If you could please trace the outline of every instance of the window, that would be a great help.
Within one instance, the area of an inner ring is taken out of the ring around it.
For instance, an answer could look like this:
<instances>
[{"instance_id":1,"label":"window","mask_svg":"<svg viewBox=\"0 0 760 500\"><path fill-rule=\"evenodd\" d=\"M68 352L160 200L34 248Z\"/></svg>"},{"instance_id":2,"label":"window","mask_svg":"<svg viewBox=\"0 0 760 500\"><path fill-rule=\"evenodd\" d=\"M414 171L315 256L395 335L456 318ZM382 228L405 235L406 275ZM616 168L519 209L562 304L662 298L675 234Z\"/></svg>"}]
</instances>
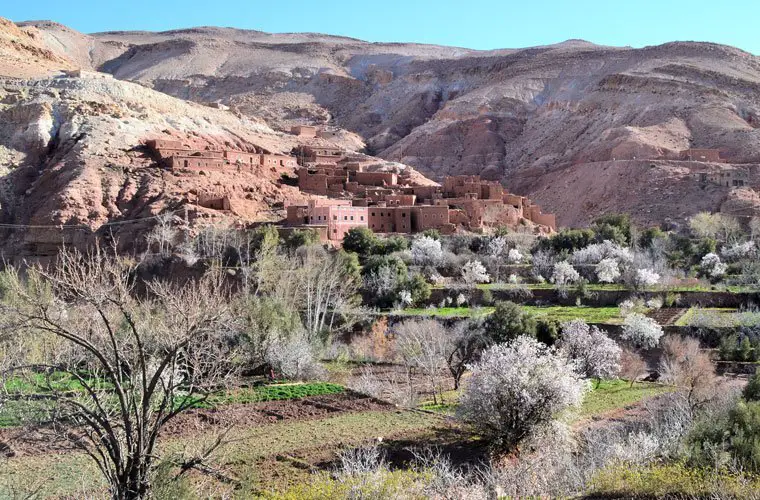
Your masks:
<instances>
[{"instance_id":1,"label":"window","mask_svg":"<svg viewBox=\"0 0 760 500\"><path fill-rule=\"evenodd\" d=\"M364 221L364 216L360 216L360 221Z\"/></svg>"},{"instance_id":2,"label":"window","mask_svg":"<svg viewBox=\"0 0 760 500\"><path fill-rule=\"evenodd\" d=\"M337 221L338 219L337 215L334 215L333 218L334 221Z\"/></svg>"},{"instance_id":3,"label":"window","mask_svg":"<svg viewBox=\"0 0 760 500\"><path fill-rule=\"evenodd\" d=\"M349 219L348 218L348 217L344 215L344 221Z\"/></svg>"},{"instance_id":4,"label":"window","mask_svg":"<svg viewBox=\"0 0 760 500\"><path fill-rule=\"evenodd\" d=\"M354 220L354 216L352 216L354 215L350 216L350 220L353 221Z\"/></svg>"},{"instance_id":5,"label":"window","mask_svg":"<svg viewBox=\"0 0 760 500\"><path fill-rule=\"evenodd\" d=\"M375 212L372 212L371 215L372 216L374 217L376 214Z\"/></svg>"},{"instance_id":6,"label":"window","mask_svg":"<svg viewBox=\"0 0 760 500\"><path fill-rule=\"evenodd\" d=\"M401 214L403 219L404 218L406 217L406 213L403 213Z\"/></svg>"},{"instance_id":7,"label":"window","mask_svg":"<svg viewBox=\"0 0 760 500\"><path fill-rule=\"evenodd\" d=\"M333 228L333 232L334 234L337 233L337 229Z\"/></svg>"}]
</instances>

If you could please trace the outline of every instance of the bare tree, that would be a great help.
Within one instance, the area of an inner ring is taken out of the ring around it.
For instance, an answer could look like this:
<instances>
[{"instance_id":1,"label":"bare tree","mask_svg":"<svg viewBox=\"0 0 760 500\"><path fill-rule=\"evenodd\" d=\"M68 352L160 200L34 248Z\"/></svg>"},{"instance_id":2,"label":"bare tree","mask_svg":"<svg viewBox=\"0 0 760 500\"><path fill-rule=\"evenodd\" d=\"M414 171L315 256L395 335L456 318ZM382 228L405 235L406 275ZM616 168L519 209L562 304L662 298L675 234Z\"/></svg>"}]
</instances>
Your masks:
<instances>
[{"instance_id":1,"label":"bare tree","mask_svg":"<svg viewBox=\"0 0 760 500\"><path fill-rule=\"evenodd\" d=\"M678 336L668 336L663 341L663 353L660 364L661 379L677 387L679 393L685 400L693 415L717 395L721 382L715 372L715 368L708 354L700 349L699 341L693 338L686 338Z\"/></svg>"},{"instance_id":2,"label":"bare tree","mask_svg":"<svg viewBox=\"0 0 760 500\"><path fill-rule=\"evenodd\" d=\"M399 325L396 330L397 348L408 370L415 369L421 370L430 383L433 393L434 404L438 404L438 396L442 394L440 371L446 367L446 363L450 348L450 338L445 328L437 321L430 319L424 320L410 320Z\"/></svg>"},{"instance_id":3,"label":"bare tree","mask_svg":"<svg viewBox=\"0 0 760 500\"><path fill-rule=\"evenodd\" d=\"M150 251L154 244L157 246L159 255L164 256L168 256L174 246L177 242L178 230L173 226L174 216L173 212L166 212L155 217L156 223L150 232L146 236L146 241Z\"/></svg>"},{"instance_id":4,"label":"bare tree","mask_svg":"<svg viewBox=\"0 0 760 500\"><path fill-rule=\"evenodd\" d=\"M478 360L482 351L488 347L490 343L489 339L485 334L484 321L478 317L459 323L454 329L452 340L449 344L449 350L446 361L450 372L454 381L454 390L459 389L461 378L469 365Z\"/></svg>"},{"instance_id":5,"label":"bare tree","mask_svg":"<svg viewBox=\"0 0 760 500\"><path fill-rule=\"evenodd\" d=\"M82 388L74 391L51 384L45 388L51 405L44 428L63 435L94 460L107 481L113 498L120 499L146 498L150 493L152 468L156 463L156 442L161 430L167 422L204 399L230 375L236 326L230 313L230 298L220 274L212 272L197 281L179 287L160 282L147 283L147 290L138 294L135 289L133 264L125 259L105 255L101 250L85 255L72 251L62 251L53 270L33 266L23 279L17 270L10 269L5 272L0 314L0 333L14 332L16 342L22 344L42 335L59 340L66 352L29 364L26 359L15 360L14 372L63 373Z\"/></svg>"},{"instance_id":6,"label":"bare tree","mask_svg":"<svg viewBox=\"0 0 760 500\"><path fill-rule=\"evenodd\" d=\"M622 350L620 361L620 375L621 377L630 381L630 388L642 376L648 374L648 366L646 362L639 353L631 349L626 348Z\"/></svg>"}]
</instances>

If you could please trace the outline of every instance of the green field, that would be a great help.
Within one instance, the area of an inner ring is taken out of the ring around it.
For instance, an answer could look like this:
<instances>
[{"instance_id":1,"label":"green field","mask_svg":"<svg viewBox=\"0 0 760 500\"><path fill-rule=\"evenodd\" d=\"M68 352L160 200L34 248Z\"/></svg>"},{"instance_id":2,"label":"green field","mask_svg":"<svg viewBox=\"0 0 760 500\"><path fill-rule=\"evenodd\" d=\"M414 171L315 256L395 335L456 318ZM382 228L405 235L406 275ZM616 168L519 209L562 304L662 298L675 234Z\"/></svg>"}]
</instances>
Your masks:
<instances>
[{"instance_id":1,"label":"green field","mask_svg":"<svg viewBox=\"0 0 760 500\"><path fill-rule=\"evenodd\" d=\"M210 409L229 404L244 404L280 400L288 400L314 396L333 394L344 392L345 388L336 384L318 382L320 383L297 383L275 384L241 388L212 394L206 398L198 398L193 407ZM23 424L23 418L31 418L45 411L50 403L38 399L26 400L22 399L6 401L0 409L0 428L16 427ZM38 387L24 381L24 385L17 381L8 383L17 388L35 389L26 394L34 394L40 392ZM82 389L77 385L66 385L66 389Z\"/></svg>"},{"instance_id":2,"label":"green field","mask_svg":"<svg viewBox=\"0 0 760 500\"><path fill-rule=\"evenodd\" d=\"M283 487L298 482L309 481L310 471L299 466L298 457L306 458L310 456L330 458L343 447L356 446L377 439L431 432L442 423L441 417L425 413L412 411L399 411L348 413L325 419L276 423L242 429L233 429L226 437L229 443L217 452L211 460L212 465L239 479L255 491L266 491L274 486ZM37 497L66 497L79 498L92 497L94 492L103 493L104 484L93 462L81 453L68 453L57 455L29 456L9 459L0 464L0 498L12 498L24 491L41 488ZM196 449L213 440L217 434L201 432L185 438L173 439L160 445L164 456Z\"/></svg>"},{"instance_id":3,"label":"green field","mask_svg":"<svg viewBox=\"0 0 760 500\"><path fill-rule=\"evenodd\" d=\"M606 380L600 382L597 387L596 382L592 382L591 389L586 395L580 408L572 414L572 420L578 421L600 415L612 410L623 408L647 398L655 396L672 390L670 387L658 384L639 382L631 386L630 382L623 380ZM430 401L422 403L419 408L448 415L454 415L456 411L456 393L450 391L447 395L444 403L435 405Z\"/></svg>"},{"instance_id":4,"label":"green field","mask_svg":"<svg viewBox=\"0 0 760 500\"><path fill-rule=\"evenodd\" d=\"M625 407L647 398L671 391L670 387L657 384L642 382L635 383L631 388L630 382L622 380L612 380L608 381L601 381L598 387L593 381L592 389L586 396L575 418L579 420L596 416L612 410Z\"/></svg>"},{"instance_id":5,"label":"green field","mask_svg":"<svg viewBox=\"0 0 760 500\"><path fill-rule=\"evenodd\" d=\"M537 318L543 317L563 322L575 319L582 319L588 323L611 324L618 324L623 323L617 306L602 307L570 306L552 306L548 307L530 306L521 306ZM463 318L487 315L493 312L494 307L479 307L475 308L461 307L448 307L444 308L412 308L393 312L392 315L403 316L410 316L452 318Z\"/></svg>"}]
</instances>

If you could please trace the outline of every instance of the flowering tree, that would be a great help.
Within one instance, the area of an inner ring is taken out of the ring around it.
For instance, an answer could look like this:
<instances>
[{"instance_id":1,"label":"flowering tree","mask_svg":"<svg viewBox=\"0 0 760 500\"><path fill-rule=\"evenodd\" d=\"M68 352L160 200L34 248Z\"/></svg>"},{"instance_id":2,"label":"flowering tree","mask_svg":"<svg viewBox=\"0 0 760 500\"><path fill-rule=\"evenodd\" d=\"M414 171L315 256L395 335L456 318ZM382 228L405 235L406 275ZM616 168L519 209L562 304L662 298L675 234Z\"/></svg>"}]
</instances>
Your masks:
<instances>
[{"instance_id":1,"label":"flowering tree","mask_svg":"<svg viewBox=\"0 0 760 500\"><path fill-rule=\"evenodd\" d=\"M636 270L633 282L635 288L643 288L656 285L660 280L660 275L651 269L644 268Z\"/></svg>"},{"instance_id":2,"label":"flowering tree","mask_svg":"<svg viewBox=\"0 0 760 500\"><path fill-rule=\"evenodd\" d=\"M614 283L621 275L617 260L610 258L603 259L596 265L595 269L599 282L606 283Z\"/></svg>"},{"instance_id":3,"label":"flowering tree","mask_svg":"<svg viewBox=\"0 0 760 500\"><path fill-rule=\"evenodd\" d=\"M704 255L700 264L700 269L703 274L713 279L721 278L727 271L727 265L721 262L719 256L714 253L709 253Z\"/></svg>"},{"instance_id":4,"label":"flowering tree","mask_svg":"<svg viewBox=\"0 0 760 500\"><path fill-rule=\"evenodd\" d=\"M496 345L484 352L480 361L471 366L472 374L460 399L459 415L469 422L498 448L508 449L550 423L556 414L563 409L580 404L588 387L587 383L575 370L575 366L554 350L531 338L523 336L510 343Z\"/></svg>"},{"instance_id":5,"label":"flowering tree","mask_svg":"<svg viewBox=\"0 0 760 500\"><path fill-rule=\"evenodd\" d=\"M583 320L578 319L565 323L562 327L562 335L558 345L561 353L575 363L577 371L586 377L597 379L597 383L602 379L611 379L617 377L620 371L621 349L615 341L611 339L595 326L591 327Z\"/></svg>"},{"instance_id":6,"label":"flowering tree","mask_svg":"<svg viewBox=\"0 0 760 500\"><path fill-rule=\"evenodd\" d=\"M663 334L663 329L655 320L636 312L630 314L625 318L621 338L630 342L636 346L642 348L652 348L657 346Z\"/></svg>"},{"instance_id":7,"label":"flowering tree","mask_svg":"<svg viewBox=\"0 0 760 500\"><path fill-rule=\"evenodd\" d=\"M556 264L550 281L559 287L563 287L577 282L580 278L579 274L568 261L564 261Z\"/></svg>"},{"instance_id":8,"label":"flowering tree","mask_svg":"<svg viewBox=\"0 0 760 500\"><path fill-rule=\"evenodd\" d=\"M479 261L475 260L473 261L468 261L463 267L461 272L462 280L469 286L473 286L479 283L487 283L490 281L490 277L482 263Z\"/></svg>"},{"instance_id":9,"label":"flowering tree","mask_svg":"<svg viewBox=\"0 0 760 500\"><path fill-rule=\"evenodd\" d=\"M523 256L519 250L515 249L510 249L507 256L507 262L511 264L517 264L521 263L524 257Z\"/></svg>"},{"instance_id":10,"label":"flowering tree","mask_svg":"<svg viewBox=\"0 0 760 500\"><path fill-rule=\"evenodd\" d=\"M443 252L440 241L428 236L421 236L413 241L411 248L412 260L415 265L424 266L435 266L439 264L443 257Z\"/></svg>"},{"instance_id":11,"label":"flowering tree","mask_svg":"<svg viewBox=\"0 0 760 500\"><path fill-rule=\"evenodd\" d=\"M734 261L749 258L757 257L757 247L755 241L750 240L746 242L736 244L722 249L721 254L725 260ZM760 219L752 219L756 220L760 221Z\"/></svg>"},{"instance_id":12,"label":"flowering tree","mask_svg":"<svg viewBox=\"0 0 760 500\"><path fill-rule=\"evenodd\" d=\"M605 242L592 244L573 252L571 258L571 262L577 265L584 264L597 264L605 259L612 259L619 263L624 265L632 263L634 259L633 254L630 249L619 245L608 240L603 241Z\"/></svg>"},{"instance_id":13,"label":"flowering tree","mask_svg":"<svg viewBox=\"0 0 760 500\"><path fill-rule=\"evenodd\" d=\"M488 255L492 257L496 257L500 256L506 247L507 239L502 236L492 238L488 243L487 250Z\"/></svg>"}]
</instances>

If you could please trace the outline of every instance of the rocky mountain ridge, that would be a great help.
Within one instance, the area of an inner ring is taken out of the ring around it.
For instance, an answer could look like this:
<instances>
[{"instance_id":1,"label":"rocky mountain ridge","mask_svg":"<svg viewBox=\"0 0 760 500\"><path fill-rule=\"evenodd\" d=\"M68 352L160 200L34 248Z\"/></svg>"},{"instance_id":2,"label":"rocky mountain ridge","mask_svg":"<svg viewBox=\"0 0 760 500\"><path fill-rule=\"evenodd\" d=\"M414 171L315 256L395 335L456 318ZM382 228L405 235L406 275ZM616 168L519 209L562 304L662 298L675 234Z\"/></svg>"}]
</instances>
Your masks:
<instances>
[{"instance_id":1,"label":"rocky mountain ridge","mask_svg":"<svg viewBox=\"0 0 760 500\"><path fill-rule=\"evenodd\" d=\"M273 129L287 130L294 123L325 125L341 129L348 142L380 157L409 164L436 180L450 174L473 173L502 181L510 190L527 195L558 215L560 224L582 224L605 211L627 211L644 224L682 218L701 210L718 210L733 198L751 199L731 187L696 183L696 174L736 168L746 171L752 185L760 185L756 175L760 161L760 58L737 49L708 43L675 42L641 49L597 46L579 39L544 47L484 51L416 44L383 44L318 34L271 34L254 31L207 27L162 32L112 32L84 35L54 22L20 23L21 29L37 29L49 48L83 67L107 72L119 79L131 80L182 99L199 102L221 102L242 115L266 121ZM680 162L679 152L689 148L719 148L728 159L726 164ZM608 172L617 172L626 182L613 181Z\"/></svg>"}]
</instances>

